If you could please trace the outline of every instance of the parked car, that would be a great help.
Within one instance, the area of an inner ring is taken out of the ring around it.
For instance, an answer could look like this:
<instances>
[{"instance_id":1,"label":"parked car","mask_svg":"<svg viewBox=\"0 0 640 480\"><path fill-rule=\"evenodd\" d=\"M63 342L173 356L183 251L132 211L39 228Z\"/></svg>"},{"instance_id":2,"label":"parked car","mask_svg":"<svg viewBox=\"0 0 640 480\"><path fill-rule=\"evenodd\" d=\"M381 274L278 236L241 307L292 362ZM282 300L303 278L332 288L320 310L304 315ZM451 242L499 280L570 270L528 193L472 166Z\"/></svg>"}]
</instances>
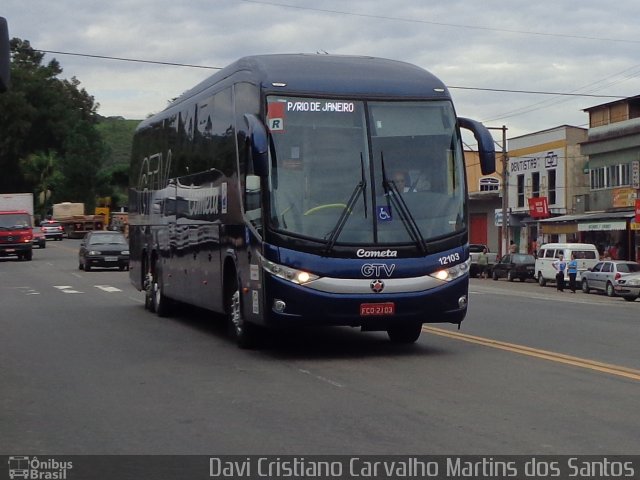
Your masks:
<instances>
[{"instance_id":1,"label":"parked car","mask_svg":"<svg viewBox=\"0 0 640 480\"><path fill-rule=\"evenodd\" d=\"M34 227L32 230L33 237L32 238L32 242L33 246L37 246L40 248L46 248L46 237L41 227Z\"/></svg>"},{"instance_id":2,"label":"parked car","mask_svg":"<svg viewBox=\"0 0 640 480\"><path fill-rule=\"evenodd\" d=\"M640 273L634 273L625 275L618 279L614 285L615 294L622 297L627 301L635 301L640 295Z\"/></svg>"},{"instance_id":3,"label":"parked car","mask_svg":"<svg viewBox=\"0 0 640 480\"><path fill-rule=\"evenodd\" d=\"M612 297L616 295L615 288L616 281L629 274L640 272L640 264L632 261L618 260L609 260L599 262L592 268L582 274L582 292L589 293L592 289L606 292L608 296Z\"/></svg>"},{"instance_id":4,"label":"parked car","mask_svg":"<svg viewBox=\"0 0 640 480\"><path fill-rule=\"evenodd\" d=\"M553 265L556 260L562 255L565 261L569 262L573 254L578 262L578 269L576 281L580 282L584 272L598 264L599 254L595 245L591 244L575 243L549 243L541 246L537 255L535 267L536 277L540 286L544 287L548 281L555 282L557 272ZM567 271L565 269L565 283L569 280Z\"/></svg>"},{"instance_id":5,"label":"parked car","mask_svg":"<svg viewBox=\"0 0 640 480\"><path fill-rule=\"evenodd\" d=\"M490 275L493 267L497 260L497 254L491 252L486 245L482 244L469 244L470 260L470 277L477 277L480 271L477 261L478 255L486 248L488 263L486 273Z\"/></svg>"},{"instance_id":6,"label":"parked car","mask_svg":"<svg viewBox=\"0 0 640 480\"><path fill-rule=\"evenodd\" d=\"M523 282L529 279L535 279L535 256L528 254L517 254L506 254L494 265L492 273L492 279L497 280L500 278L507 278L507 280L512 281L516 278Z\"/></svg>"},{"instance_id":7,"label":"parked car","mask_svg":"<svg viewBox=\"0 0 640 480\"><path fill-rule=\"evenodd\" d=\"M111 231L96 230L87 233L81 242L78 255L79 265L79 270L90 271L93 267L112 268L118 268L122 270L128 269L129 265L129 248L127 239L122 233Z\"/></svg>"},{"instance_id":8,"label":"parked car","mask_svg":"<svg viewBox=\"0 0 640 480\"><path fill-rule=\"evenodd\" d=\"M46 239L53 239L59 241L61 241L63 237L64 231L63 227L61 223L53 220L48 220L41 222L40 226L45 235Z\"/></svg>"}]
</instances>

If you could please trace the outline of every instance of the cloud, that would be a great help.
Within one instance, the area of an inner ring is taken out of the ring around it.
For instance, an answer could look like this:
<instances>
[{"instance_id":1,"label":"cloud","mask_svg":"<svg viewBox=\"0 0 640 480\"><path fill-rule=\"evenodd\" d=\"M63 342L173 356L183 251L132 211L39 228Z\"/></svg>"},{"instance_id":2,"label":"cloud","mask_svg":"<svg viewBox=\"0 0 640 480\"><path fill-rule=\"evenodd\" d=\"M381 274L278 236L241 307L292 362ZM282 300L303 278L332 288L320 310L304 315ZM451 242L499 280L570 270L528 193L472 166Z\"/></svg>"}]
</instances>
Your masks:
<instances>
[{"instance_id":1,"label":"cloud","mask_svg":"<svg viewBox=\"0 0 640 480\"><path fill-rule=\"evenodd\" d=\"M510 133L522 134L565 124L583 125L588 120L582 109L612 100L607 98L563 97L484 91L490 89L556 92L588 92L594 94L631 96L640 93L640 67L637 63L637 6L633 0L619 0L614 8L592 0L562 2L554 1L471 2L464 0L441 2L354 0L349 2L328 0L196 0L188 3L163 0L112 1L78 0L43 1L5 0L2 15L8 18L10 35L28 40L37 49L220 67L248 54L326 51L330 53L380 56L412 62L441 77L446 85L469 87L474 90L451 89L459 114L510 127ZM142 118L165 107L167 102L214 72L210 70L79 57L56 54L67 77L76 76L84 87L100 104L100 114Z\"/></svg>"}]
</instances>

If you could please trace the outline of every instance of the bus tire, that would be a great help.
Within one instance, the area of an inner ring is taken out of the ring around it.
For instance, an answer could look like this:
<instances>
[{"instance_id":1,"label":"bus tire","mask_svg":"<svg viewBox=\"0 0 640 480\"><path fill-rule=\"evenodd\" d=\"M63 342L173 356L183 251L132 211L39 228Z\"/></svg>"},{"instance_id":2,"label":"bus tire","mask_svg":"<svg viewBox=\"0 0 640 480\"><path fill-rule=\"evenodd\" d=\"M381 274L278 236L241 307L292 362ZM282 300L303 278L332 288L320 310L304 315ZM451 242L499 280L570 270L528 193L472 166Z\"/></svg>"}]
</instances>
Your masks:
<instances>
[{"instance_id":1,"label":"bus tire","mask_svg":"<svg viewBox=\"0 0 640 480\"><path fill-rule=\"evenodd\" d=\"M159 268L157 264L153 270L153 276L151 290L151 311L155 312L160 317L166 317L170 315L171 305L171 300L165 296L162 284Z\"/></svg>"},{"instance_id":2,"label":"bus tire","mask_svg":"<svg viewBox=\"0 0 640 480\"><path fill-rule=\"evenodd\" d=\"M245 320L242 311L240 288L236 281L233 287L229 288L225 299L227 316L228 328L232 337L240 348L245 349L251 349L256 347L258 338L257 326Z\"/></svg>"},{"instance_id":3,"label":"bus tire","mask_svg":"<svg viewBox=\"0 0 640 480\"><path fill-rule=\"evenodd\" d=\"M400 325L391 327L387 329L387 333L389 338L392 343L402 344L406 344L415 343L419 337L421 333L422 329L422 324L410 324L406 325Z\"/></svg>"}]
</instances>

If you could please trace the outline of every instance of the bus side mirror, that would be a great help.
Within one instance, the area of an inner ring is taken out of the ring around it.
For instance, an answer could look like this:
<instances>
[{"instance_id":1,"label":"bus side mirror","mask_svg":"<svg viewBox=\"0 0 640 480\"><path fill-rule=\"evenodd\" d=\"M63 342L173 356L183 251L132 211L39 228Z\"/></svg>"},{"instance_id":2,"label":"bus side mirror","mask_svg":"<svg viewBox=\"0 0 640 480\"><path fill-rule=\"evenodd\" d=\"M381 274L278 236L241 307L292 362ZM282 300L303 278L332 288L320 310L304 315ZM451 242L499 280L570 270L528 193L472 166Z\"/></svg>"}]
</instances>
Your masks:
<instances>
[{"instance_id":1,"label":"bus side mirror","mask_svg":"<svg viewBox=\"0 0 640 480\"><path fill-rule=\"evenodd\" d=\"M0 92L3 92L7 90L9 86L10 76L10 53L8 31L7 23L5 18L0 17Z\"/></svg>"},{"instance_id":2,"label":"bus side mirror","mask_svg":"<svg viewBox=\"0 0 640 480\"><path fill-rule=\"evenodd\" d=\"M463 128L472 132L478 144L478 151L482 174L487 175L495 172L495 154L494 141L488 129L480 122L466 118L459 117L458 121L460 128Z\"/></svg>"},{"instance_id":3,"label":"bus side mirror","mask_svg":"<svg viewBox=\"0 0 640 480\"><path fill-rule=\"evenodd\" d=\"M261 177L267 177L269 172L268 155L268 139L267 132L263 123L253 114L245 114L244 117L248 127L247 137L250 143L251 160L253 163L253 170L255 174Z\"/></svg>"}]
</instances>

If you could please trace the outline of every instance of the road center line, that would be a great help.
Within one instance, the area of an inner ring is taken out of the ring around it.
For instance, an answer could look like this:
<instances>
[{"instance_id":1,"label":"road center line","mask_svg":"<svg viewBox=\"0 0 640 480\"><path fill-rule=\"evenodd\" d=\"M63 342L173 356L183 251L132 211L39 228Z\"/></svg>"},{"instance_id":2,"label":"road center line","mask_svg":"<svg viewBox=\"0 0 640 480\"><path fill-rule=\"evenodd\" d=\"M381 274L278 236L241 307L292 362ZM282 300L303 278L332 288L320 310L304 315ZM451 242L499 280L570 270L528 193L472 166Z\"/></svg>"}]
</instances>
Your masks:
<instances>
[{"instance_id":1,"label":"road center line","mask_svg":"<svg viewBox=\"0 0 640 480\"><path fill-rule=\"evenodd\" d=\"M344 387L344 385L322 376L314 374L308 370L302 369L297 370L305 375L309 375L314 378L323 382L325 382L336 387L340 387L340 388Z\"/></svg>"},{"instance_id":2,"label":"road center line","mask_svg":"<svg viewBox=\"0 0 640 480\"><path fill-rule=\"evenodd\" d=\"M619 376L630 379L640 381L640 370L620 366L567 355L534 348L466 334L428 326L423 326L422 330L429 333L467 342L529 356L546 360Z\"/></svg>"}]
</instances>

